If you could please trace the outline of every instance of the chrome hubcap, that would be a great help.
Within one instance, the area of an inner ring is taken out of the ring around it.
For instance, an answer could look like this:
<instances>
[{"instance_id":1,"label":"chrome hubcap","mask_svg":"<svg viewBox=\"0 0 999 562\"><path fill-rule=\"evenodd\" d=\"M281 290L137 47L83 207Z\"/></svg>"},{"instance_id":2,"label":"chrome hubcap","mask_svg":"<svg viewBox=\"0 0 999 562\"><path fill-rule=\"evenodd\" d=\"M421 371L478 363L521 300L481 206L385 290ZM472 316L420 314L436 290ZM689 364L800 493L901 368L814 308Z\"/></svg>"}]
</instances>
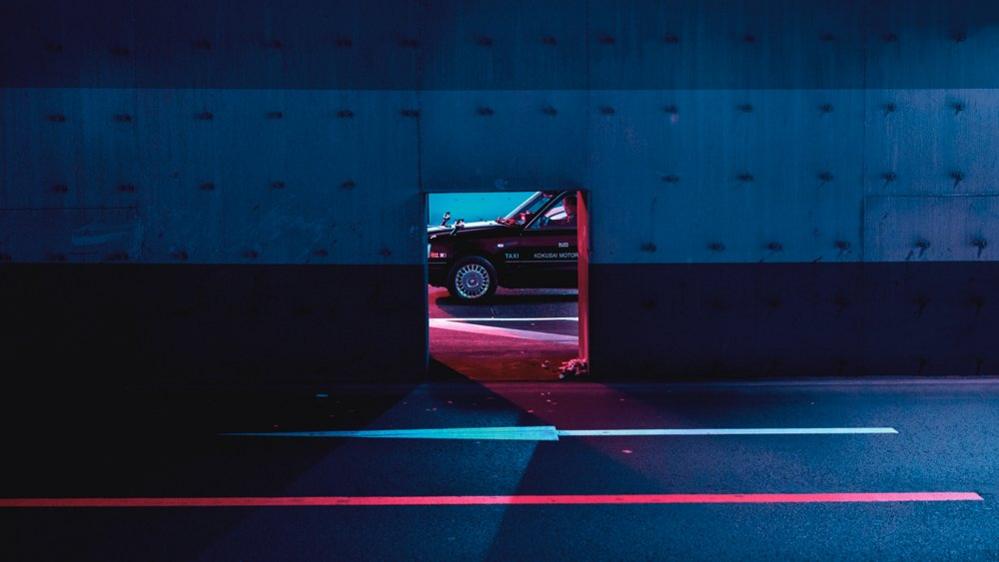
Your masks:
<instances>
[{"instance_id":1,"label":"chrome hubcap","mask_svg":"<svg viewBox=\"0 0 999 562\"><path fill-rule=\"evenodd\" d=\"M458 269L455 275L455 285L458 292L463 298L474 299L482 297L488 290L490 282L490 277L488 272L482 265L476 264L467 264Z\"/></svg>"}]
</instances>

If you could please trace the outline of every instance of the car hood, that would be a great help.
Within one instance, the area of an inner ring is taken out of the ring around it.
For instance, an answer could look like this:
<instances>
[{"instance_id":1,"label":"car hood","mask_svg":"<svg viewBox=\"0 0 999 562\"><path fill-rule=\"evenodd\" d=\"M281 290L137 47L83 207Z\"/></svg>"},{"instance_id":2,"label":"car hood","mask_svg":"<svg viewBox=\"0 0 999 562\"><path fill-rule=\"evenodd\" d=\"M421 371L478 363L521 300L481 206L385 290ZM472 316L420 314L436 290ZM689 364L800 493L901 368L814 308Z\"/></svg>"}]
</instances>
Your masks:
<instances>
[{"instance_id":1,"label":"car hood","mask_svg":"<svg viewBox=\"0 0 999 562\"><path fill-rule=\"evenodd\" d=\"M465 223L462 228L457 229L456 234L471 232L477 232L487 230L502 229L509 228L495 221L476 221ZM434 226L428 227L428 236L446 235L450 234L456 230L451 226Z\"/></svg>"}]
</instances>

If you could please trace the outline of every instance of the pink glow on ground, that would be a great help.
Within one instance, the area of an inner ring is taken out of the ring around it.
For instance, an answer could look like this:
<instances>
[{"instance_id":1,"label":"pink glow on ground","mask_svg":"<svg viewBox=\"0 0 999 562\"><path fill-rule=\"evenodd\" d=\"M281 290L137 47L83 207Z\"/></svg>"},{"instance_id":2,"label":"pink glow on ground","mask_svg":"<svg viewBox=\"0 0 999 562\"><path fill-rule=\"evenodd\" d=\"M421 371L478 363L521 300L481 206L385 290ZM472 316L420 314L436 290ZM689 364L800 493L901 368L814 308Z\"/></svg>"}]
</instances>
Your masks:
<instances>
[{"instance_id":1,"label":"pink glow on ground","mask_svg":"<svg viewBox=\"0 0 999 562\"><path fill-rule=\"evenodd\" d=\"M671 494L553 495L447 496L313 496L291 497L186 497L134 498L14 498L0 499L0 508L58 508L189 507L293 507L316 506L464 506L487 505L612 505L635 504L722 504L831 503L922 502L958 501L984 501L981 496L973 492L884 492L864 493L853 492L849 493Z\"/></svg>"}]
</instances>

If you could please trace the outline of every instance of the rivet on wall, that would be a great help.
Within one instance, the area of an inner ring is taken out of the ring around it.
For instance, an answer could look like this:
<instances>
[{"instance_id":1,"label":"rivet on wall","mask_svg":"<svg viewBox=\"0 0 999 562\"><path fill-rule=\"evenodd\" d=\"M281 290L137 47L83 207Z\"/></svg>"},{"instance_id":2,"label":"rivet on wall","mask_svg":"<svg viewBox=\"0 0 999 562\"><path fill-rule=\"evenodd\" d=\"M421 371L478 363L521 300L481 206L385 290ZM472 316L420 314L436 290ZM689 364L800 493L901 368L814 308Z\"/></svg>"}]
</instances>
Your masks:
<instances>
[{"instance_id":1,"label":"rivet on wall","mask_svg":"<svg viewBox=\"0 0 999 562\"><path fill-rule=\"evenodd\" d=\"M180 261L187 261L189 258L188 254L185 250L181 249L175 249L170 252L170 256L174 259Z\"/></svg>"},{"instance_id":2,"label":"rivet on wall","mask_svg":"<svg viewBox=\"0 0 999 562\"><path fill-rule=\"evenodd\" d=\"M977 249L977 257L981 258L980 257L988 244L987 240L980 236L975 238L971 241L971 245Z\"/></svg>"},{"instance_id":3,"label":"rivet on wall","mask_svg":"<svg viewBox=\"0 0 999 562\"><path fill-rule=\"evenodd\" d=\"M775 309L780 308L781 304L782 304L780 298L776 296L773 295L762 298L767 307L771 309Z\"/></svg>"},{"instance_id":4,"label":"rivet on wall","mask_svg":"<svg viewBox=\"0 0 999 562\"><path fill-rule=\"evenodd\" d=\"M246 259L255 259L259 257L259 252L253 249L247 249L242 253L242 257Z\"/></svg>"},{"instance_id":5,"label":"rivet on wall","mask_svg":"<svg viewBox=\"0 0 999 562\"><path fill-rule=\"evenodd\" d=\"M214 114L211 112L206 111L195 114L195 118L197 120L206 121L210 121L214 119Z\"/></svg>"},{"instance_id":6,"label":"rivet on wall","mask_svg":"<svg viewBox=\"0 0 999 562\"><path fill-rule=\"evenodd\" d=\"M611 115L615 114L615 110L612 106L606 105L602 105L604 106L600 106L599 110L602 115Z\"/></svg>"},{"instance_id":7,"label":"rivet on wall","mask_svg":"<svg viewBox=\"0 0 999 562\"><path fill-rule=\"evenodd\" d=\"M51 252L46 254L46 261L55 262L64 262L68 260L65 255L61 253L53 253Z\"/></svg>"},{"instance_id":8,"label":"rivet on wall","mask_svg":"<svg viewBox=\"0 0 999 562\"><path fill-rule=\"evenodd\" d=\"M965 176L963 172L957 170L950 172L949 176L953 181L953 187L957 187L965 178Z\"/></svg>"},{"instance_id":9,"label":"rivet on wall","mask_svg":"<svg viewBox=\"0 0 999 562\"><path fill-rule=\"evenodd\" d=\"M355 181L351 179L347 179L340 184L340 188L344 190L350 190L354 189L357 185Z\"/></svg>"},{"instance_id":10,"label":"rivet on wall","mask_svg":"<svg viewBox=\"0 0 999 562\"><path fill-rule=\"evenodd\" d=\"M744 113L750 113L753 111L753 107L751 104L745 103L744 104L740 104L736 106L736 108L739 112Z\"/></svg>"},{"instance_id":11,"label":"rivet on wall","mask_svg":"<svg viewBox=\"0 0 999 562\"><path fill-rule=\"evenodd\" d=\"M973 295L969 298L969 302L976 310L976 315L980 313L985 304L985 300L983 296L979 295Z\"/></svg>"},{"instance_id":12,"label":"rivet on wall","mask_svg":"<svg viewBox=\"0 0 999 562\"><path fill-rule=\"evenodd\" d=\"M966 31L962 30L956 30L951 33L951 39L956 43L962 43L967 40L967 35Z\"/></svg>"},{"instance_id":13,"label":"rivet on wall","mask_svg":"<svg viewBox=\"0 0 999 562\"><path fill-rule=\"evenodd\" d=\"M817 176L818 179L823 186L829 182L833 181L834 177L832 173L828 171L821 171Z\"/></svg>"},{"instance_id":14,"label":"rivet on wall","mask_svg":"<svg viewBox=\"0 0 999 562\"><path fill-rule=\"evenodd\" d=\"M116 251L108 254L104 256L104 261L129 261L129 253L122 251Z\"/></svg>"},{"instance_id":15,"label":"rivet on wall","mask_svg":"<svg viewBox=\"0 0 999 562\"><path fill-rule=\"evenodd\" d=\"M749 183L754 181L754 176L747 172L740 172L735 178L740 182L745 183Z\"/></svg>"},{"instance_id":16,"label":"rivet on wall","mask_svg":"<svg viewBox=\"0 0 999 562\"><path fill-rule=\"evenodd\" d=\"M352 38L345 36L340 36L335 39L335 46L339 48L349 48L353 46Z\"/></svg>"},{"instance_id":17,"label":"rivet on wall","mask_svg":"<svg viewBox=\"0 0 999 562\"><path fill-rule=\"evenodd\" d=\"M834 297L832 301L838 313L843 312L846 308L850 306L850 301L846 295L842 293L837 293Z\"/></svg>"},{"instance_id":18,"label":"rivet on wall","mask_svg":"<svg viewBox=\"0 0 999 562\"><path fill-rule=\"evenodd\" d=\"M835 41L836 37L832 33L828 32L822 32L824 33L820 34L819 39L824 42L830 42Z\"/></svg>"},{"instance_id":19,"label":"rivet on wall","mask_svg":"<svg viewBox=\"0 0 999 562\"><path fill-rule=\"evenodd\" d=\"M212 43L206 38L202 38L193 42L192 45L194 49L199 50L207 51L212 49Z\"/></svg>"},{"instance_id":20,"label":"rivet on wall","mask_svg":"<svg viewBox=\"0 0 999 562\"><path fill-rule=\"evenodd\" d=\"M399 45L404 48L409 48L414 49L419 47L420 43L416 38L409 37L399 39Z\"/></svg>"},{"instance_id":21,"label":"rivet on wall","mask_svg":"<svg viewBox=\"0 0 999 562\"><path fill-rule=\"evenodd\" d=\"M282 40L278 39L273 39L265 43L265 48L276 49L280 49L284 48L284 44Z\"/></svg>"},{"instance_id":22,"label":"rivet on wall","mask_svg":"<svg viewBox=\"0 0 999 562\"><path fill-rule=\"evenodd\" d=\"M416 109L402 109L400 114L404 117L412 118L416 118L420 117L420 110Z\"/></svg>"},{"instance_id":23,"label":"rivet on wall","mask_svg":"<svg viewBox=\"0 0 999 562\"><path fill-rule=\"evenodd\" d=\"M353 118L355 114L351 110L347 109L342 109L337 112L337 117L342 119L346 119Z\"/></svg>"},{"instance_id":24,"label":"rivet on wall","mask_svg":"<svg viewBox=\"0 0 999 562\"><path fill-rule=\"evenodd\" d=\"M125 183L118 185L117 190L124 193L132 193L136 192L136 185L129 183Z\"/></svg>"},{"instance_id":25,"label":"rivet on wall","mask_svg":"<svg viewBox=\"0 0 999 562\"><path fill-rule=\"evenodd\" d=\"M665 183L674 184L679 182L680 179L679 176L672 174L662 175L661 180Z\"/></svg>"},{"instance_id":26,"label":"rivet on wall","mask_svg":"<svg viewBox=\"0 0 999 562\"><path fill-rule=\"evenodd\" d=\"M766 244L766 249L772 252L779 252L783 251L783 246L780 242L773 241Z\"/></svg>"},{"instance_id":27,"label":"rivet on wall","mask_svg":"<svg viewBox=\"0 0 999 562\"><path fill-rule=\"evenodd\" d=\"M838 240L834 242L834 247L842 254L849 253L851 246L850 242L843 240Z\"/></svg>"},{"instance_id":28,"label":"rivet on wall","mask_svg":"<svg viewBox=\"0 0 999 562\"><path fill-rule=\"evenodd\" d=\"M950 108L954 111L955 115L962 113L966 108L965 102L958 101L954 101L949 104Z\"/></svg>"},{"instance_id":29,"label":"rivet on wall","mask_svg":"<svg viewBox=\"0 0 999 562\"><path fill-rule=\"evenodd\" d=\"M122 57L130 55L130 50L123 46L115 46L110 49L110 53L115 56Z\"/></svg>"},{"instance_id":30,"label":"rivet on wall","mask_svg":"<svg viewBox=\"0 0 999 562\"><path fill-rule=\"evenodd\" d=\"M120 123L124 123L128 124L133 122L133 117L129 114L116 114L113 118L116 122Z\"/></svg>"},{"instance_id":31,"label":"rivet on wall","mask_svg":"<svg viewBox=\"0 0 999 562\"><path fill-rule=\"evenodd\" d=\"M723 311L729 308L728 302L723 297L719 295L715 295L707 298L705 302L710 309L717 311Z\"/></svg>"},{"instance_id":32,"label":"rivet on wall","mask_svg":"<svg viewBox=\"0 0 999 562\"><path fill-rule=\"evenodd\" d=\"M657 247L654 243L648 242L644 242L646 243L641 244L640 249L643 252L653 253L657 251Z\"/></svg>"},{"instance_id":33,"label":"rivet on wall","mask_svg":"<svg viewBox=\"0 0 999 562\"><path fill-rule=\"evenodd\" d=\"M898 42L899 38L897 34L893 32L886 32L881 35L881 40L887 43L891 43Z\"/></svg>"},{"instance_id":34,"label":"rivet on wall","mask_svg":"<svg viewBox=\"0 0 999 562\"><path fill-rule=\"evenodd\" d=\"M56 184L51 187L51 191L58 194L65 194L70 190L66 184Z\"/></svg>"},{"instance_id":35,"label":"rivet on wall","mask_svg":"<svg viewBox=\"0 0 999 562\"><path fill-rule=\"evenodd\" d=\"M317 248L312 251L312 255L318 257L324 258L328 256L329 252L324 248Z\"/></svg>"},{"instance_id":36,"label":"rivet on wall","mask_svg":"<svg viewBox=\"0 0 999 562\"><path fill-rule=\"evenodd\" d=\"M886 184L893 182L897 179L897 175L894 172L890 171L882 174L881 176L885 183Z\"/></svg>"},{"instance_id":37,"label":"rivet on wall","mask_svg":"<svg viewBox=\"0 0 999 562\"><path fill-rule=\"evenodd\" d=\"M887 115L894 113L897 109L897 105L893 102L886 102L881 106L884 113Z\"/></svg>"},{"instance_id":38,"label":"rivet on wall","mask_svg":"<svg viewBox=\"0 0 999 562\"><path fill-rule=\"evenodd\" d=\"M923 374L929 363L929 360L925 357L917 357L918 370L918 374Z\"/></svg>"},{"instance_id":39,"label":"rivet on wall","mask_svg":"<svg viewBox=\"0 0 999 562\"><path fill-rule=\"evenodd\" d=\"M493 44L493 40L490 36L481 35L475 38L476 44L483 47L491 47Z\"/></svg>"},{"instance_id":40,"label":"rivet on wall","mask_svg":"<svg viewBox=\"0 0 999 562\"><path fill-rule=\"evenodd\" d=\"M541 40L543 44L550 46L556 46L557 44L557 40L554 36L548 35L544 35Z\"/></svg>"},{"instance_id":41,"label":"rivet on wall","mask_svg":"<svg viewBox=\"0 0 999 562\"><path fill-rule=\"evenodd\" d=\"M643 310L650 311L655 309L656 305L656 300L648 298L650 299L644 299L640 302L640 306Z\"/></svg>"},{"instance_id":42,"label":"rivet on wall","mask_svg":"<svg viewBox=\"0 0 999 562\"><path fill-rule=\"evenodd\" d=\"M724 244L720 242L715 241L709 243L707 247L710 251L715 252L722 252L727 248Z\"/></svg>"},{"instance_id":43,"label":"rivet on wall","mask_svg":"<svg viewBox=\"0 0 999 562\"><path fill-rule=\"evenodd\" d=\"M379 251L379 255L386 258L392 255L392 250L387 247L382 247Z\"/></svg>"},{"instance_id":44,"label":"rivet on wall","mask_svg":"<svg viewBox=\"0 0 999 562\"><path fill-rule=\"evenodd\" d=\"M53 41L46 41L45 45L45 49L47 53L53 54L57 54L62 53L64 49L63 45L57 42Z\"/></svg>"},{"instance_id":45,"label":"rivet on wall","mask_svg":"<svg viewBox=\"0 0 999 562\"><path fill-rule=\"evenodd\" d=\"M65 115L61 114L51 114L47 116L48 121L58 123L64 123L67 119Z\"/></svg>"},{"instance_id":46,"label":"rivet on wall","mask_svg":"<svg viewBox=\"0 0 999 562\"><path fill-rule=\"evenodd\" d=\"M678 35L674 33L667 33L663 38L663 43L674 45L679 43L680 39Z\"/></svg>"},{"instance_id":47,"label":"rivet on wall","mask_svg":"<svg viewBox=\"0 0 999 562\"><path fill-rule=\"evenodd\" d=\"M750 33L748 33L743 35L742 40L743 43L751 44L755 43L757 39L756 36Z\"/></svg>"},{"instance_id":48,"label":"rivet on wall","mask_svg":"<svg viewBox=\"0 0 999 562\"><path fill-rule=\"evenodd\" d=\"M273 181L270 185L271 189L280 190L285 189L286 185L285 182L279 180L277 181Z\"/></svg>"},{"instance_id":49,"label":"rivet on wall","mask_svg":"<svg viewBox=\"0 0 999 562\"><path fill-rule=\"evenodd\" d=\"M553 117L557 115L558 113L557 109L551 105L544 105L542 108L542 112L547 115Z\"/></svg>"},{"instance_id":50,"label":"rivet on wall","mask_svg":"<svg viewBox=\"0 0 999 562\"><path fill-rule=\"evenodd\" d=\"M914 244L915 248L919 250L919 256L922 257L926 251L931 245L930 241L922 238L918 238Z\"/></svg>"},{"instance_id":51,"label":"rivet on wall","mask_svg":"<svg viewBox=\"0 0 999 562\"><path fill-rule=\"evenodd\" d=\"M607 34L602 34L598 39L598 43L605 45L612 45L616 43L616 39L612 36Z\"/></svg>"},{"instance_id":52,"label":"rivet on wall","mask_svg":"<svg viewBox=\"0 0 999 562\"><path fill-rule=\"evenodd\" d=\"M479 106L476 110L477 115L485 117L491 116L495 113L493 109L489 107L485 106Z\"/></svg>"},{"instance_id":53,"label":"rivet on wall","mask_svg":"<svg viewBox=\"0 0 999 562\"><path fill-rule=\"evenodd\" d=\"M668 104L663 107L663 111L667 114L675 117L678 113L678 107L674 104Z\"/></svg>"},{"instance_id":54,"label":"rivet on wall","mask_svg":"<svg viewBox=\"0 0 999 562\"><path fill-rule=\"evenodd\" d=\"M843 375L845 372L848 365L848 361L842 358L838 358L834 360L834 364L836 371L838 375Z\"/></svg>"},{"instance_id":55,"label":"rivet on wall","mask_svg":"<svg viewBox=\"0 0 999 562\"><path fill-rule=\"evenodd\" d=\"M832 104L827 102L822 104L818 107L819 111L823 114L827 114L833 112L834 108Z\"/></svg>"},{"instance_id":56,"label":"rivet on wall","mask_svg":"<svg viewBox=\"0 0 999 562\"><path fill-rule=\"evenodd\" d=\"M204 182L204 183L199 184L198 189L202 191L213 191L215 188L215 184L212 182Z\"/></svg>"},{"instance_id":57,"label":"rivet on wall","mask_svg":"<svg viewBox=\"0 0 999 562\"><path fill-rule=\"evenodd\" d=\"M928 297L920 294L914 297L913 302L916 306L916 316L921 317L926 308L930 301Z\"/></svg>"},{"instance_id":58,"label":"rivet on wall","mask_svg":"<svg viewBox=\"0 0 999 562\"><path fill-rule=\"evenodd\" d=\"M283 112L279 111L271 111L266 114L267 119L282 119L284 116Z\"/></svg>"}]
</instances>

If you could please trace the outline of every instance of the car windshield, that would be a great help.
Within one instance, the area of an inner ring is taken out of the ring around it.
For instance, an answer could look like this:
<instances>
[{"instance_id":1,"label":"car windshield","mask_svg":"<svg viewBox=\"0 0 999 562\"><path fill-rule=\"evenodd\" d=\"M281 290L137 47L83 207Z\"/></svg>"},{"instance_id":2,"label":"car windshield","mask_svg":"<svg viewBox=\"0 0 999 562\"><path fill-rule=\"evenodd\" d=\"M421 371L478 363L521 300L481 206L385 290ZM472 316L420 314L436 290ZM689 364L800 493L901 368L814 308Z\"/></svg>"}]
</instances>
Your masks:
<instances>
[{"instance_id":1,"label":"car windshield","mask_svg":"<svg viewBox=\"0 0 999 562\"><path fill-rule=\"evenodd\" d=\"M497 219L497 222L507 225L523 225L530 221L556 194L549 192L540 192L535 193L505 216Z\"/></svg>"}]
</instances>

